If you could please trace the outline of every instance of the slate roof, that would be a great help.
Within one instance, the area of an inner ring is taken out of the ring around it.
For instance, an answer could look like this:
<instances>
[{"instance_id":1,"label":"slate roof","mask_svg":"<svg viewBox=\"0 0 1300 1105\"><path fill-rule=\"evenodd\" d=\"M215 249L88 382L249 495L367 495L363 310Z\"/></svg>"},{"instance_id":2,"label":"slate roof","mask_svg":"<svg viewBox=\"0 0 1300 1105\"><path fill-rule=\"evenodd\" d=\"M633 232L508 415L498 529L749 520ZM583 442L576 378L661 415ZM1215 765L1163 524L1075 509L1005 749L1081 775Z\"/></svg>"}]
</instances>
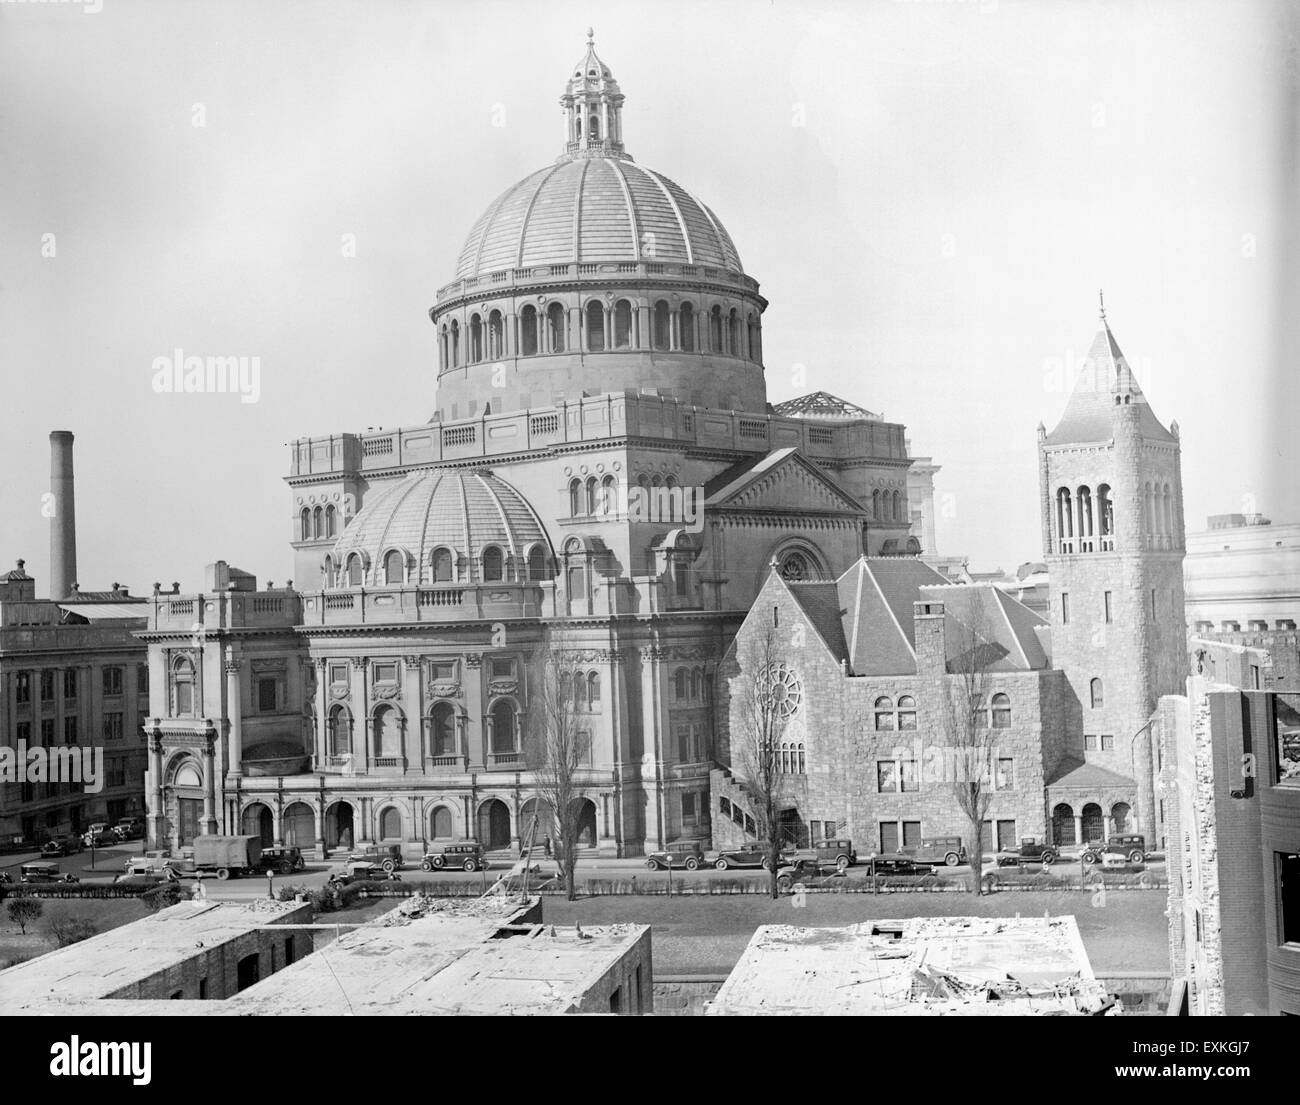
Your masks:
<instances>
[{"instance_id":1,"label":"slate roof","mask_svg":"<svg viewBox=\"0 0 1300 1105\"><path fill-rule=\"evenodd\" d=\"M1095 791L1101 789L1131 787L1136 784L1133 779L1095 764L1075 759L1066 758L1059 762L1051 777L1047 780L1046 785L1050 787L1085 789Z\"/></svg>"}]
</instances>

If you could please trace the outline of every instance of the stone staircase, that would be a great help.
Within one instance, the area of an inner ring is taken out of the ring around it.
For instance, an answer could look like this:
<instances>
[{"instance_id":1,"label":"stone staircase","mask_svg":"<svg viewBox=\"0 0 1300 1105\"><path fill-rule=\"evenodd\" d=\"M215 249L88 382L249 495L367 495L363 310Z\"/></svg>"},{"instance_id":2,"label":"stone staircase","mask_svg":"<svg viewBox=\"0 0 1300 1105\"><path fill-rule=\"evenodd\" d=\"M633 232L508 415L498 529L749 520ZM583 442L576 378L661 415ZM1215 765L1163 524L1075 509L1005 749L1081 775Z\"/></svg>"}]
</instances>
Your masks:
<instances>
[{"instance_id":1,"label":"stone staircase","mask_svg":"<svg viewBox=\"0 0 1300 1105\"><path fill-rule=\"evenodd\" d=\"M752 841L756 835L756 822L751 812L750 797L743 784L734 777L730 769L725 767L714 767L710 772L710 788L713 804L711 815L713 846L716 850L738 847L747 841Z\"/></svg>"}]
</instances>

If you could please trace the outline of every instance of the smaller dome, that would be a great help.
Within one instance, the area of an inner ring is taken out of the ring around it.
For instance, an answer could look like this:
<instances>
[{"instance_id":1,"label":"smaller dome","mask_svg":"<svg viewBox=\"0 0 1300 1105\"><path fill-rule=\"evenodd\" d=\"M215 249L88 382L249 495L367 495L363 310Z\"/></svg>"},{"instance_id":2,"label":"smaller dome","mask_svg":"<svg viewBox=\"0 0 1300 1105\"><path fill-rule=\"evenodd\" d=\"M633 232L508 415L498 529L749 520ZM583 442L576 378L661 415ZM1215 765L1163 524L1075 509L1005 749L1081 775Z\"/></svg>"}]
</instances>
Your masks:
<instances>
[{"instance_id":1,"label":"smaller dome","mask_svg":"<svg viewBox=\"0 0 1300 1105\"><path fill-rule=\"evenodd\" d=\"M346 528L330 553L334 570L342 573L340 585L348 585L347 567L352 556L358 556L366 585L420 584L510 581L529 578L528 558L542 556L546 565L554 562L550 544L536 511L515 488L488 471L435 470L416 473L372 492L369 500ZM402 568L398 580L390 580L387 560L393 552L400 553ZM489 553L485 562L485 551L495 548L501 556Z\"/></svg>"}]
</instances>

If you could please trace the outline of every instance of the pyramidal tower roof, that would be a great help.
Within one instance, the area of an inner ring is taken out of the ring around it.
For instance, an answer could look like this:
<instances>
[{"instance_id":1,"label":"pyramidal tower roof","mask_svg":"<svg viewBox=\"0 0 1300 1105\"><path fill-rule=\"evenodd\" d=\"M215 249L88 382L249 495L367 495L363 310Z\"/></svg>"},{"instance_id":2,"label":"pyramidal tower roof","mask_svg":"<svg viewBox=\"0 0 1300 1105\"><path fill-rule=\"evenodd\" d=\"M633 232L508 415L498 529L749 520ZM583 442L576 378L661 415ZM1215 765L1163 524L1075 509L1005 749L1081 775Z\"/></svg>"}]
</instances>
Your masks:
<instances>
[{"instance_id":1,"label":"pyramidal tower roof","mask_svg":"<svg viewBox=\"0 0 1300 1105\"><path fill-rule=\"evenodd\" d=\"M1157 420L1108 324L1103 303L1100 315L1101 324L1075 383L1060 422L1045 438L1046 444L1108 442L1114 435L1116 409L1126 406L1139 406L1138 429L1142 438L1154 441L1176 441L1176 437Z\"/></svg>"}]
</instances>

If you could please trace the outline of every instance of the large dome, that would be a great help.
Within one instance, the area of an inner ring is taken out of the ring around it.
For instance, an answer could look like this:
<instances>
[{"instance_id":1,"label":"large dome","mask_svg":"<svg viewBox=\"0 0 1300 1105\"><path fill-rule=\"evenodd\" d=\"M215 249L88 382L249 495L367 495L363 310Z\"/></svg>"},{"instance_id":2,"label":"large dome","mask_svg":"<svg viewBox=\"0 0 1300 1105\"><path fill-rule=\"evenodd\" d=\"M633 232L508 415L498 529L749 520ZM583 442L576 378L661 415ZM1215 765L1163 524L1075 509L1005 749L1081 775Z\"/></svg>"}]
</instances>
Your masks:
<instances>
[{"instance_id":1,"label":"large dome","mask_svg":"<svg viewBox=\"0 0 1300 1105\"><path fill-rule=\"evenodd\" d=\"M455 278L461 280L513 269L552 264L643 261L708 266L742 273L742 264L729 234L712 211L671 180L624 157L574 157L529 175L497 198L474 224L460 253Z\"/></svg>"},{"instance_id":2,"label":"large dome","mask_svg":"<svg viewBox=\"0 0 1300 1105\"><path fill-rule=\"evenodd\" d=\"M408 584L482 580L484 551L494 547L501 553L502 574L490 571L491 578L511 580L525 577L529 554L537 547L548 564L552 551L539 517L524 497L510 485L487 471L434 470L415 473L385 488L375 490L339 538L332 552L333 564L344 573L341 582L349 582L349 559L356 553L366 582L377 586L399 582ZM434 572L435 552L450 552L451 576ZM400 552L403 565L400 580L389 580L389 553Z\"/></svg>"}]
</instances>

